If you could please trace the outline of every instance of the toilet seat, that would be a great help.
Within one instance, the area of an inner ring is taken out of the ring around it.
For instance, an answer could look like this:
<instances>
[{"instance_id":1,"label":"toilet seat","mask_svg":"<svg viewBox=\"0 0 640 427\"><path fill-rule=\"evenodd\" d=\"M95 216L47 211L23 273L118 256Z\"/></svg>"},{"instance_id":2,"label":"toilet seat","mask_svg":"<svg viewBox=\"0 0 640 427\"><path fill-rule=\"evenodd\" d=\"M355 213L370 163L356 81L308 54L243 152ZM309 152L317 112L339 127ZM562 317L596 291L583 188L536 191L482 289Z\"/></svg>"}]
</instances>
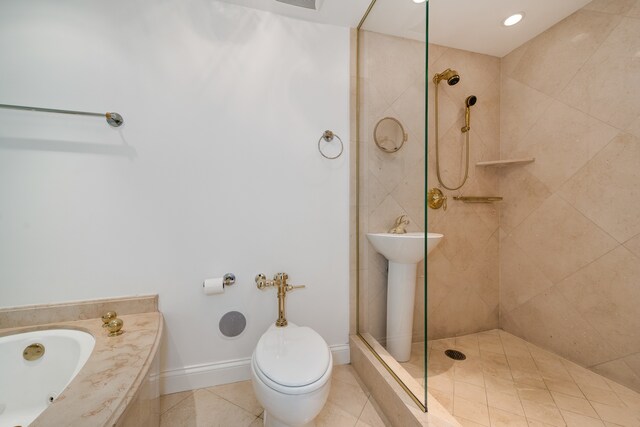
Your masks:
<instances>
[{"instance_id":1,"label":"toilet seat","mask_svg":"<svg viewBox=\"0 0 640 427\"><path fill-rule=\"evenodd\" d=\"M276 391L287 394L301 394L311 392L323 386L329 380L332 362L331 352L323 338L311 328L289 324L289 326L280 328L271 327L259 340L252 358L252 364L257 376L270 388Z\"/></svg>"}]
</instances>

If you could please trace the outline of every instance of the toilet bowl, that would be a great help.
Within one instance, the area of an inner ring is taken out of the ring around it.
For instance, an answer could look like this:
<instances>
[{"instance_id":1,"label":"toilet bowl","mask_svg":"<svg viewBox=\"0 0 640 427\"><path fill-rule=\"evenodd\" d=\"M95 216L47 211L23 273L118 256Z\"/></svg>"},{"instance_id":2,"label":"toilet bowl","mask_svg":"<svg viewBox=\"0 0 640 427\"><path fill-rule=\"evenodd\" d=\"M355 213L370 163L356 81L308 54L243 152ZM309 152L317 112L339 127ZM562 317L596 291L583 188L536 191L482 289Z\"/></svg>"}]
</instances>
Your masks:
<instances>
[{"instance_id":1,"label":"toilet bowl","mask_svg":"<svg viewBox=\"0 0 640 427\"><path fill-rule=\"evenodd\" d=\"M327 344L321 336L311 328L297 326L289 322L288 326L282 327L271 326L260 338L252 356L251 365L252 382L256 397L264 408L264 427L310 427L314 425L313 421L325 404L330 390L332 367L332 356Z\"/></svg>"}]
</instances>

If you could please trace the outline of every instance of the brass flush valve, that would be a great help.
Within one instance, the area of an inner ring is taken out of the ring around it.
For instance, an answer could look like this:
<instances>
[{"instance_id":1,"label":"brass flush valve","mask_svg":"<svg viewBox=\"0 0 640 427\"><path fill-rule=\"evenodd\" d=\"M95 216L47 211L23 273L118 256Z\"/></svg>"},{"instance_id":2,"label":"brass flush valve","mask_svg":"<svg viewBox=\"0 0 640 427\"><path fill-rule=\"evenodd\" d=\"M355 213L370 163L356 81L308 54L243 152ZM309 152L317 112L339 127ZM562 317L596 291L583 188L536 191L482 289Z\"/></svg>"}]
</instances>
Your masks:
<instances>
[{"instance_id":1,"label":"brass flush valve","mask_svg":"<svg viewBox=\"0 0 640 427\"><path fill-rule=\"evenodd\" d=\"M447 208L447 196L443 194L441 190L437 188L433 188L428 191L427 196L427 200L428 206L432 209L439 209L442 207L446 212Z\"/></svg>"},{"instance_id":2,"label":"brass flush valve","mask_svg":"<svg viewBox=\"0 0 640 427\"><path fill-rule=\"evenodd\" d=\"M275 324L278 327L282 327L287 326L288 323L285 316L285 301L286 293L295 289L305 288L305 285L296 285L296 286L287 284L288 276L286 273L279 273L275 274L273 280L267 280L265 275L261 273L256 276L255 280L257 288L261 290L271 287L277 288L278 304L278 318Z\"/></svg>"}]
</instances>

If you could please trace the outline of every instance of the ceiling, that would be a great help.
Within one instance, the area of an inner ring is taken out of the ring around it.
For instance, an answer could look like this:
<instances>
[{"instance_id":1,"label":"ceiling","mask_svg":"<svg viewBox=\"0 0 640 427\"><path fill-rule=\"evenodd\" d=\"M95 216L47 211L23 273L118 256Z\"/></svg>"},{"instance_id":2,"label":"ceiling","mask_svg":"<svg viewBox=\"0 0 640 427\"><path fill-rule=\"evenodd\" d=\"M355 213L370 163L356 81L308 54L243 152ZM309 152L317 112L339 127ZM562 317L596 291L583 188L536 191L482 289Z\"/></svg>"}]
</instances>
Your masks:
<instances>
[{"instance_id":1,"label":"ceiling","mask_svg":"<svg viewBox=\"0 0 640 427\"><path fill-rule=\"evenodd\" d=\"M318 11L290 5L273 0L220 0L228 3L232 3L252 8L273 12L281 15L304 20L356 28L366 11L371 1L372 0L319 0L320 8Z\"/></svg>"},{"instance_id":2,"label":"ceiling","mask_svg":"<svg viewBox=\"0 0 640 427\"><path fill-rule=\"evenodd\" d=\"M590 0L428 0L430 10L429 42L445 46L502 57L590 2ZM272 0L221 0L231 3L268 11L295 18L311 21L343 26L357 27L371 0L322 0L320 10L316 11L293 6ZM411 0L377 0L363 27L368 30L422 41L426 40L425 23L426 3L416 4ZM526 14L525 19L520 23L512 27L504 27L501 22L511 14L522 11Z\"/></svg>"}]
</instances>

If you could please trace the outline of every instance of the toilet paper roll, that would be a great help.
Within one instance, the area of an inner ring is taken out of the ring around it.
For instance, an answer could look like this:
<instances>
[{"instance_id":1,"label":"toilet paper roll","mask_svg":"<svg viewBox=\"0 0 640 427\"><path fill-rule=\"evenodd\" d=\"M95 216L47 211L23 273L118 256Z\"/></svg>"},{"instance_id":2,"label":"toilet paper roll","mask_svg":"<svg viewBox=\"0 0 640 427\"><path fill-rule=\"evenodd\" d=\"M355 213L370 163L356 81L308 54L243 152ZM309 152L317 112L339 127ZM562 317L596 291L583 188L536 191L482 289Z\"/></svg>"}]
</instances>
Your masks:
<instances>
[{"instance_id":1,"label":"toilet paper roll","mask_svg":"<svg viewBox=\"0 0 640 427\"><path fill-rule=\"evenodd\" d=\"M203 283L203 290L204 294L209 295L214 295L223 293L224 289L223 278L212 278L206 279Z\"/></svg>"}]
</instances>

